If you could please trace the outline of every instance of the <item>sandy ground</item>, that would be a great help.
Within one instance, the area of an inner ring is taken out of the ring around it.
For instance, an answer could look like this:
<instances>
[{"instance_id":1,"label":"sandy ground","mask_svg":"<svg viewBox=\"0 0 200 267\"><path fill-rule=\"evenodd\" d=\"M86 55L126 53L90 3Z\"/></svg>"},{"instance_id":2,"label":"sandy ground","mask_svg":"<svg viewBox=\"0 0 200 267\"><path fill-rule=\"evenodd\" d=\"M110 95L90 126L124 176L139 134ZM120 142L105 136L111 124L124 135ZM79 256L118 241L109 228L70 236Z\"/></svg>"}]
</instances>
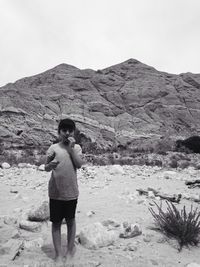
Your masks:
<instances>
[{"instance_id":1,"label":"sandy ground","mask_svg":"<svg viewBox=\"0 0 200 267\"><path fill-rule=\"evenodd\" d=\"M84 170L79 170L78 172L80 195L78 203L76 218L77 218L77 233L85 226L97 222L101 222L105 220L112 219L120 223L127 221L131 223L138 223L142 230L142 235L128 239L119 238L113 245L100 248L96 250L90 250L79 244L77 246L77 252L72 263L67 262L60 266L122 266L146 267L157 266L164 267L185 266L192 262L200 263L200 252L199 247L185 248L179 253L177 249L178 247L176 241L167 239L160 233L148 228L153 225L153 218L149 211L149 207L153 207L157 211L152 199L145 196L138 196L136 189L140 188L145 189L149 187L156 189L163 193L174 194L182 193L191 196L199 194L199 188L189 189L185 184L185 180L194 180L199 178L200 171L190 168L182 170L170 169L162 169L158 167L136 166L102 166L100 167L87 165ZM12 168L8 169L0 169L0 176L1 190L0 199L0 217L10 216L20 221L29 210L40 205L44 200L48 200L47 191L47 187L50 173L31 168ZM7 258L3 255L0 266L56 266L53 261L54 253L51 237L51 222L44 223L40 232L33 233L20 229L18 238L22 240L42 240L41 248L33 246L25 249L12 261ZM196 202L182 198L177 207L182 208L184 204L188 210L191 205L197 206L200 205ZM1 237L1 246L6 240L6 228L9 232L9 226L0 225ZM66 248L66 225L62 225L62 236L63 252ZM95 213L90 217L87 214L90 210ZM160 205L160 200L155 201Z\"/></svg>"}]
</instances>

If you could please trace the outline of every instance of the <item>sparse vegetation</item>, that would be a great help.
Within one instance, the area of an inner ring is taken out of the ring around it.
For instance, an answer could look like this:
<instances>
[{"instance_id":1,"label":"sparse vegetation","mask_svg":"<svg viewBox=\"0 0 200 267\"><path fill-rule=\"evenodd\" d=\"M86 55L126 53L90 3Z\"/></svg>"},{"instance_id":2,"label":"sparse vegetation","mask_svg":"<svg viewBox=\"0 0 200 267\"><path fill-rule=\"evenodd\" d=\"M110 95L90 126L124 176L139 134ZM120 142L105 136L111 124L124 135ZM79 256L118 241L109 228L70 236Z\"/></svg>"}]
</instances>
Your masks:
<instances>
[{"instance_id":1,"label":"sparse vegetation","mask_svg":"<svg viewBox=\"0 0 200 267\"><path fill-rule=\"evenodd\" d=\"M109 145L101 147L97 143L93 141L78 130L75 133L76 142L81 145L86 162L96 165L110 165L114 164L127 165L140 165L155 166L169 168L177 168L182 169L192 167L199 169L199 164L200 154L193 154L195 153L188 154L175 151L175 144L176 142L166 135L158 139L141 139L134 141L130 141L123 145L117 144ZM0 164L5 161L13 165L20 163L28 163L38 165L43 164L45 160L45 155L48 148L47 146L43 147L21 147L13 149L5 149L1 146Z\"/></svg>"},{"instance_id":2,"label":"sparse vegetation","mask_svg":"<svg viewBox=\"0 0 200 267\"><path fill-rule=\"evenodd\" d=\"M166 212L162 210L162 208L155 203L157 207L159 212L158 214L151 208L149 208L150 211L152 215L159 230L163 233L170 238L174 238L178 241L179 245L179 251L181 250L183 246L190 246L188 245L196 246L199 244L200 240L199 236L200 234L200 213L197 208L195 210L191 205L191 210L187 214L185 206L183 208L179 213L179 211L173 203L166 201L167 205L167 210Z\"/></svg>"}]
</instances>

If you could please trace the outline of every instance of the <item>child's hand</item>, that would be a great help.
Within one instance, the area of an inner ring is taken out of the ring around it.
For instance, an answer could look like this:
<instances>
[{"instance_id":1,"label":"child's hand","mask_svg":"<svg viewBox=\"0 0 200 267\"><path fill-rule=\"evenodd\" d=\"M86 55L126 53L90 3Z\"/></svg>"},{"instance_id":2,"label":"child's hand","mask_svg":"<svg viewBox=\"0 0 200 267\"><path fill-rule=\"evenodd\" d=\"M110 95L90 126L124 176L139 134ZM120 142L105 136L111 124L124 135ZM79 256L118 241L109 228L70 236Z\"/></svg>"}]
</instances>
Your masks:
<instances>
[{"instance_id":1,"label":"child's hand","mask_svg":"<svg viewBox=\"0 0 200 267\"><path fill-rule=\"evenodd\" d=\"M75 143L75 139L72 137L68 137L69 145L70 148L74 148Z\"/></svg>"},{"instance_id":2,"label":"child's hand","mask_svg":"<svg viewBox=\"0 0 200 267\"><path fill-rule=\"evenodd\" d=\"M52 161L48 164L51 169L55 170L57 166L59 163L59 161L54 161L56 160Z\"/></svg>"}]
</instances>

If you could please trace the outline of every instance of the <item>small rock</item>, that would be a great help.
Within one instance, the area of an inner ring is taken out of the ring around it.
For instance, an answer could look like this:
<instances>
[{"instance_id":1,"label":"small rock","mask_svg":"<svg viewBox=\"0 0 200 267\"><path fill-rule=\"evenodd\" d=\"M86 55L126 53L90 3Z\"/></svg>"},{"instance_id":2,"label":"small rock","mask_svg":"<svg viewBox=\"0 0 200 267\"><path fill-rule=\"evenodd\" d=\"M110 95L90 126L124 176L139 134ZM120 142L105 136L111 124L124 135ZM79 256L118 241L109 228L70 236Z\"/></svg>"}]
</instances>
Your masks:
<instances>
[{"instance_id":1,"label":"small rock","mask_svg":"<svg viewBox=\"0 0 200 267\"><path fill-rule=\"evenodd\" d=\"M113 220L108 219L108 220L103 221L102 224L104 226L108 228L106 229L110 229L108 230L113 229L120 227L120 224Z\"/></svg>"},{"instance_id":2,"label":"small rock","mask_svg":"<svg viewBox=\"0 0 200 267\"><path fill-rule=\"evenodd\" d=\"M122 166L120 165L115 164L117 165L112 165L109 170L109 173L112 174L116 175L119 174L123 175L124 174L124 170Z\"/></svg>"},{"instance_id":3,"label":"small rock","mask_svg":"<svg viewBox=\"0 0 200 267\"><path fill-rule=\"evenodd\" d=\"M26 168L35 168L35 165L33 165L29 163L27 163Z\"/></svg>"},{"instance_id":4,"label":"small rock","mask_svg":"<svg viewBox=\"0 0 200 267\"><path fill-rule=\"evenodd\" d=\"M152 264L152 265L156 265L157 267L158 263L156 260L152 259L150 259L150 260Z\"/></svg>"},{"instance_id":5,"label":"small rock","mask_svg":"<svg viewBox=\"0 0 200 267\"><path fill-rule=\"evenodd\" d=\"M39 248L37 247L41 248L43 246L44 242L43 238L39 237L41 238L34 239L30 241L25 241L24 243L24 247L27 248Z\"/></svg>"},{"instance_id":6,"label":"small rock","mask_svg":"<svg viewBox=\"0 0 200 267\"><path fill-rule=\"evenodd\" d=\"M88 211L86 215L89 217L91 217L96 213L94 211L89 211L89 213Z\"/></svg>"},{"instance_id":7,"label":"small rock","mask_svg":"<svg viewBox=\"0 0 200 267\"><path fill-rule=\"evenodd\" d=\"M128 245L122 250L127 251L137 251L137 246L134 245L129 243L130 244L126 244Z\"/></svg>"},{"instance_id":8,"label":"small rock","mask_svg":"<svg viewBox=\"0 0 200 267\"><path fill-rule=\"evenodd\" d=\"M10 164L6 162L3 162L1 165L1 166L3 169L7 169L11 168Z\"/></svg>"},{"instance_id":9,"label":"small rock","mask_svg":"<svg viewBox=\"0 0 200 267\"><path fill-rule=\"evenodd\" d=\"M15 229L12 231L11 238L16 239L20 238L20 232L16 229Z\"/></svg>"},{"instance_id":10,"label":"small rock","mask_svg":"<svg viewBox=\"0 0 200 267\"><path fill-rule=\"evenodd\" d=\"M127 222L123 222L123 224L121 226L121 231L119 237L122 238L131 238L142 234L142 231L139 225L137 224L131 224Z\"/></svg>"},{"instance_id":11,"label":"small rock","mask_svg":"<svg viewBox=\"0 0 200 267\"><path fill-rule=\"evenodd\" d=\"M12 190L11 188L10 193L18 193L18 191L13 189Z\"/></svg>"},{"instance_id":12,"label":"small rock","mask_svg":"<svg viewBox=\"0 0 200 267\"><path fill-rule=\"evenodd\" d=\"M43 171L45 171L45 166L46 165L42 164L38 167L38 170Z\"/></svg>"},{"instance_id":13,"label":"small rock","mask_svg":"<svg viewBox=\"0 0 200 267\"><path fill-rule=\"evenodd\" d=\"M191 197L188 193L183 193L182 195L182 199L183 198L188 200L192 198Z\"/></svg>"},{"instance_id":14,"label":"small rock","mask_svg":"<svg viewBox=\"0 0 200 267\"><path fill-rule=\"evenodd\" d=\"M143 199L137 199L136 202L138 204L142 204L146 201Z\"/></svg>"},{"instance_id":15,"label":"small rock","mask_svg":"<svg viewBox=\"0 0 200 267\"><path fill-rule=\"evenodd\" d=\"M17 167L18 165L18 168L26 168L27 167L27 163L18 163Z\"/></svg>"},{"instance_id":16,"label":"small rock","mask_svg":"<svg viewBox=\"0 0 200 267\"><path fill-rule=\"evenodd\" d=\"M23 220L19 223L19 227L22 229L33 232L39 232L41 230L42 224L38 222L32 222L24 220Z\"/></svg>"},{"instance_id":17,"label":"small rock","mask_svg":"<svg viewBox=\"0 0 200 267\"><path fill-rule=\"evenodd\" d=\"M29 198L24 196L21 197L24 202L29 202Z\"/></svg>"},{"instance_id":18,"label":"small rock","mask_svg":"<svg viewBox=\"0 0 200 267\"><path fill-rule=\"evenodd\" d=\"M200 202L200 194L195 194L191 196L191 200L195 201L196 202Z\"/></svg>"},{"instance_id":19,"label":"small rock","mask_svg":"<svg viewBox=\"0 0 200 267\"><path fill-rule=\"evenodd\" d=\"M22 212L22 208L15 208L13 211L13 212L18 213Z\"/></svg>"},{"instance_id":20,"label":"small rock","mask_svg":"<svg viewBox=\"0 0 200 267\"><path fill-rule=\"evenodd\" d=\"M148 191L148 197L154 199L155 197L155 195L153 191Z\"/></svg>"},{"instance_id":21,"label":"small rock","mask_svg":"<svg viewBox=\"0 0 200 267\"><path fill-rule=\"evenodd\" d=\"M151 241L151 236L149 235L145 235L143 238L144 242L146 242L147 243Z\"/></svg>"},{"instance_id":22,"label":"small rock","mask_svg":"<svg viewBox=\"0 0 200 267\"><path fill-rule=\"evenodd\" d=\"M7 216L3 216L3 220L5 224L9 225L13 225L17 223L17 218L8 216L6 215Z\"/></svg>"},{"instance_id":23,"label":"small rock","mask_svg":"<svg viewBox=\"0 0 200 267\"><path fill-rule=\"evenodd\" d=\"M176 175L177 177L177 172L176 171L172 171L168 170L170 171L166 171L163 173L163 177L166 179L170 179L175 177Z\"/></svg>"},{"instance_id":24,"label":"small rock","mask_svg":"<svg viewBox=\"0 0 200 267\"><path fill-rule=\"evenodd\" d=\"M166 242L166 238L165 237L162 237L158 238L156 242L159 243L165 243Z\"/></svg>"}]
</instances>

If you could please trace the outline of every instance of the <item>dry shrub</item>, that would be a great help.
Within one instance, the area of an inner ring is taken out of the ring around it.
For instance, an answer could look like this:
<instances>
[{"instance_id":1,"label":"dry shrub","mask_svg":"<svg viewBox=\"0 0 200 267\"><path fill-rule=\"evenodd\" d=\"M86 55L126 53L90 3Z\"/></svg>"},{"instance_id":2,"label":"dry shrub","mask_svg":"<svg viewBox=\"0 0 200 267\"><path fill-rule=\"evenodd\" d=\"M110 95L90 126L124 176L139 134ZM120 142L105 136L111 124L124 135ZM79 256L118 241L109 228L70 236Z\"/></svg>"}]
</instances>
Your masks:
<instances>
[{"instance_id":1,"label":"dry shrub","mask_svg":"<svg viewBox=\"0 0 200 267\"><path fill-rule=\"evenodd\" d=\"M168 151L172 151L174 146L174 142L168 137L162 137L161 139L156 142L155 143L154 147L153 148L153 152L161 155L166 155Z\"/></svg>"},{"instance_id":2,"label":"dry shrub","mask_svg":"<svg viewBox=\"0 0 200 267\"><path fill-rule=\"evenodd\" d=\"M190 163L189 161L185 160L182 160L178 161L178 167L182 169L184 169L188 167L189 167Z\"/></svg>"},{"instance_id":3,"label":"dry shrub","mask_svg":"<svg viewBox=\"0 0 200 267\"><path fill-rule=\"evenodd\" d=\"M176 159L169 159L169 167L173 168L177 168L178 167L178 163Z\"/></svg>"},{"instance_id":4,"label":"dry shrub","mask_svg":"<svg viewBox=\"0 0 200 267\"><path fill-rule=\"evenodd\" d=\"M178 241L179 245L179 251L181 250L183 246L187 246L191 245L193 246L197 246L200 241L199 235L200 233L200 213L197 208L193 210L193 206L191 206L191 210L187 214L185 206L183 208L180 212L178 210L173 203L166 201L167 205L167 211L165 212L155 203L158 209L159 213L157 215L155 212L152 208L149 208L150 211L152 215L159 230L167 236L171 238L174 238Z\"/></svg>"},{"instance_id":5,"label":"dry shrub","mask_svg":"<svg viewBox=\"0 0 200 267\"><path fill-rule=\"evenodd\" d=\"M122 157L118 160L118 164L123 165L133 165L134 159L130 157L127 156L125 157L126 156Z\"/></svg>"}]
</instances>

